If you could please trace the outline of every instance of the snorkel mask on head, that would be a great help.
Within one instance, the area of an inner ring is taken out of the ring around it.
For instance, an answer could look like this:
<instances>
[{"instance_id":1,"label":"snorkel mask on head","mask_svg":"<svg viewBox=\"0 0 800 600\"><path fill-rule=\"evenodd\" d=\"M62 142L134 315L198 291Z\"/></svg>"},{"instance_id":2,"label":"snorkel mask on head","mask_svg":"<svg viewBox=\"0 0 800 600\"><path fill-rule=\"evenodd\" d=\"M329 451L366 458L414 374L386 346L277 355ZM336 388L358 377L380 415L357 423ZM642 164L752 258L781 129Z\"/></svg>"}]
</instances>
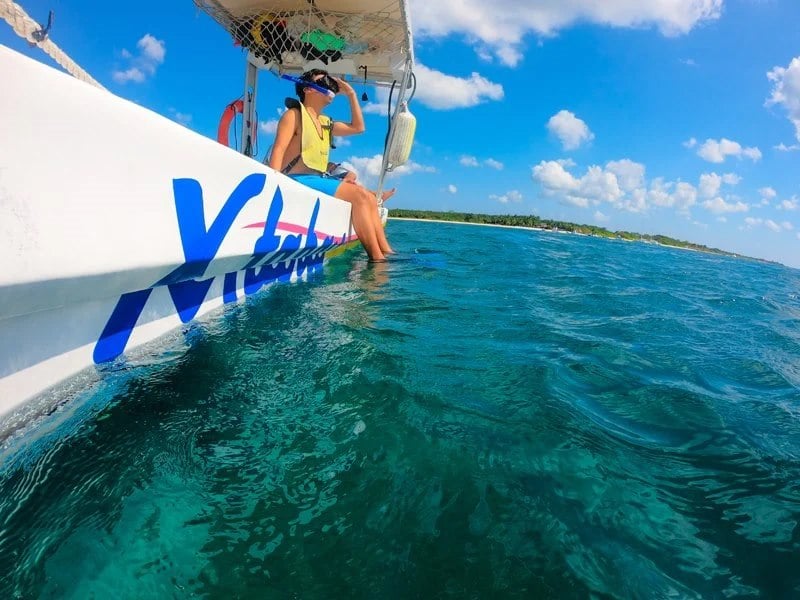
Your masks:
<instances>
[{"instance_id":1,"label":"snorkel mask on head","mask_svg":"<svg viewBox=\"0 0 800 600\"><path fill-rule=\"evenodd\" d=\"M281 78L294 82L297 86L311 88L318 92L331 98L334 98L339 89L338 83L332 78L326 74L316 79L305 79L301 77L297 77L282 73Z\"/></svg>"},{"instance_id":2,"label":"snorkel mask on head","mask_svg":"<svg viewBox=\"0 0 800 600\"><path fill-rule=\"evenodd\" d=\"M314 78L310 80L315 84L316 87L322 87L335 95L339 92L339 86L337 82L334 78L327 74L323 74L322 76L313 76Z\"/></svg>"}]
</instances>

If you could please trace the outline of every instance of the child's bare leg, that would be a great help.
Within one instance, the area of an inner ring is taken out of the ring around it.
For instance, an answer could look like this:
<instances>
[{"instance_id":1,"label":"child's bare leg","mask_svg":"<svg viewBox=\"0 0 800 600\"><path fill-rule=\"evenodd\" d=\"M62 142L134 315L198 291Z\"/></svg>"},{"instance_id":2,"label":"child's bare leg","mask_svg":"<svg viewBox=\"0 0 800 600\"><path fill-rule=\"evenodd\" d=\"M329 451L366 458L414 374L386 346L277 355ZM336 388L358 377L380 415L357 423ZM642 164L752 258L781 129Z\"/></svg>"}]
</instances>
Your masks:
<instances>
[{"instance_id":1,"label":"child's bare leg","mask_svg":"<svg viewBox=\"0 0 800 600\"><path fill-rule=\"evenodd\" d=\"M352 219L354 228L370 259L377 261L386 259L379 242L380 237L374 220L378 219L373 196L359 186L350 184L338 186L335 196L350 203L352 208ZM380 236L385 240L381 225L380 230Z\"/></svg>"},{"instance_id":2,"label":"child's bare leg","mask_svg":"<svg viewBox=\"0 0 800 600\"><path fill-rule=\"evenodd\" d=\"M373 208L376 236L378 244L384 254L393 254L394 252L387 239L385 233L385 228L381 220L377 207Z\"/></svg>"},{"instance_id":3,"label":"child's bare leg","mask_svg":"<svg viewBox=\"0 0 800 600\"><path fill-rule=\"evenodd\" d=\"M396 188L392 188L388 190L384 190L381 195L382 201L387 201L395 194L396 190ZM377 191L372 191L372 192L376 197L377 199Z\"/></svg>"}]
</instances>

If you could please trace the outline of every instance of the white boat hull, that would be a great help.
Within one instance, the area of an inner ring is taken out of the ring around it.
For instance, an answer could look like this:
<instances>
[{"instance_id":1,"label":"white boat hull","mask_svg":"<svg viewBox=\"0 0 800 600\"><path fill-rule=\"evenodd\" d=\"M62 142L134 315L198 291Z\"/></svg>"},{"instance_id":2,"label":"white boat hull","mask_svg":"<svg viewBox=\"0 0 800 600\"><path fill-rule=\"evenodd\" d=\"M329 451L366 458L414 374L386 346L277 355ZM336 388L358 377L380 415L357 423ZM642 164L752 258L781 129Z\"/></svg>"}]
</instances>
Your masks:
<instances>
[{"instance_id":1,"label":"white boat hull","mask_svg":"<svg viewBox=\"0 0 800 600\"><path fill-rule=\"evenodd\" d=\"M214 309L256 293L273 282L304 277L355 239L351 228L349 204L309 189L261 164L135 104L81 82L0 46L2 141L0 145L0 244L3 266L0 272L0 421L44 391L84 369L120 359L127 352Z\"/></svg>"}]
</instances>

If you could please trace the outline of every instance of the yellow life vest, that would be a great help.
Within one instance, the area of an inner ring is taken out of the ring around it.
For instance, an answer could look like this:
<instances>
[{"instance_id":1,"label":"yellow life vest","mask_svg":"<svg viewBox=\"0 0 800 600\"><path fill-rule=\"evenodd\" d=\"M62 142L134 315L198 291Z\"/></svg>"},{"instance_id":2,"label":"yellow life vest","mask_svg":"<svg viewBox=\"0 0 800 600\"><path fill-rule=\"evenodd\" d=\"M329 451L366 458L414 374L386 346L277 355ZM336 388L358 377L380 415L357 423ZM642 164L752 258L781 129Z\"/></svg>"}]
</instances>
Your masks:
<instances>
[{"instance_id":1,"label":"yellow life vest","mask_svg":"<svg viewBox=\"0 0 800 600\"><path fill-rule=\"evenodd\" d=\"M320 136L315 123L303 104L299 103L301 115L301 155L304 164L309 168L323 173L327 171L331 144L332 121L329 116L319 115L319 121L323 135Z\"/></svg>"}]
</instances>

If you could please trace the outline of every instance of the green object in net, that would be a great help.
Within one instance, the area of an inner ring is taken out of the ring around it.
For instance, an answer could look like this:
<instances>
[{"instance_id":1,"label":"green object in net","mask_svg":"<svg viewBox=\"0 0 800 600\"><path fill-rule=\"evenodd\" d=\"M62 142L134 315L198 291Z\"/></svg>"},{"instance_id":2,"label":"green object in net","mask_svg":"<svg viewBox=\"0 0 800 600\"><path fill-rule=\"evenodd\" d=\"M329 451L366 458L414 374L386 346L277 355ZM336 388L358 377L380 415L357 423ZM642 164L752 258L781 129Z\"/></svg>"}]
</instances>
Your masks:
<instances>
[{"instance_id":1,"label":"green object in net","mask_svg":"<svg viewBox=\"0 0 800 600\"><path fill-rule=\"evenodd\" d=\"M304 33L300 37L301 41L310 44L320 51L327 51L329 50L340 51L344 50L346 43L344 39L333 34L317 29Z\"/></svg>"}]
</instances>

